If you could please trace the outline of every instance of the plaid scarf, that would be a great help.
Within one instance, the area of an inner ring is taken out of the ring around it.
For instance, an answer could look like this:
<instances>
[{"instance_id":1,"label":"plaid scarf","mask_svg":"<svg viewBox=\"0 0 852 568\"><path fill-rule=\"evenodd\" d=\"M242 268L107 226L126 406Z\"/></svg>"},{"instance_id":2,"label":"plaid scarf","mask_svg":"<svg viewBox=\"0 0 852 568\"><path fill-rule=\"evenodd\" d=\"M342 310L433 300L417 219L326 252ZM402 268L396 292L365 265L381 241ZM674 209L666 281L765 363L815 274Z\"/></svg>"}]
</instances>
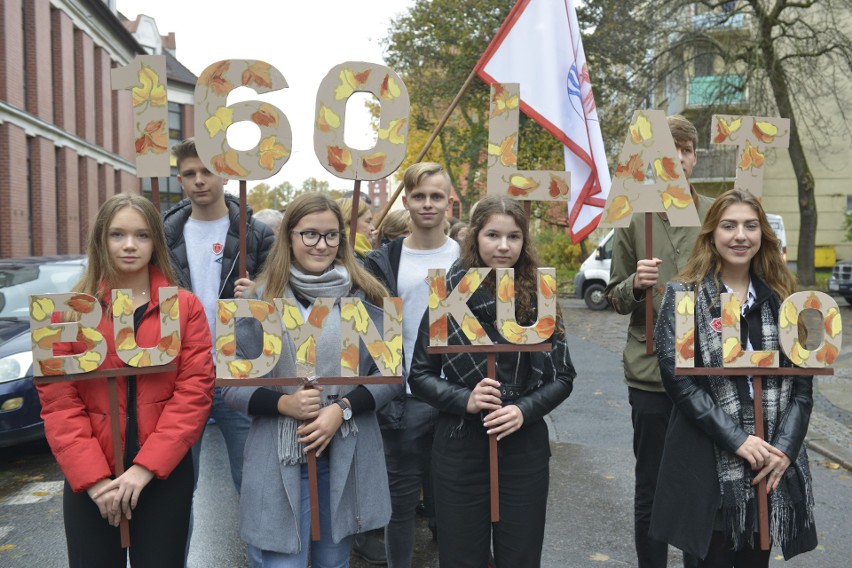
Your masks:
<instances>
[{"instance_id":1,"label":"plaid scarf","mask_svg":"<svg viewBox=\"0 0 852 568\"><path fill-rule=\"evenodd\" d=\"M732 541L736 550L747 544L753 545L753 535L757 531L756 506L755 502L757 488L751 485L753 475L747 461L714 445L716 468L722 496L722 512L726 534ZM786 471L777 490L769 494L770 516L770 535L773 542L783 547L801 530L813 524L813 497L807 453L803 445L797 457ZM702 283L697 296L695 310L701 357L705 367L722 368L723 364L721 333L714 330L712 320L721 316L718 287L714 277L709 274ZM736 421L749 435L754 435L755 430L753 405L744 379L712 375L708 380L712 397L722 410ZM784 419L790 400L794 377L768 376L764 378L763 409L766 426L765 439L771 443ZM760 305L762 345L753 348L764 350L778 350L777 314L773 313L773 302L765 301Z\"/></svg>"},{"instance_id":2,"label":"plaid scarf","mask_svg":"<svg viewBox=\"0 0 852 568\"><path fill-rule=\"evenodd\" d=\"M498 369L514 368L513 376L501 376L496 379L505 384L520 384L524 393L537 388L546 382L554 381L555 374L554 361L566 360L570 362L566 341L556 341L552 340L555 348L551 352L511 353L501 353L497 355ZM442 355L442 368L447 379L463 385L473 390L478 382L487 376L487 358L486 354L460 353ZM467 303L469 308L494 343L507 343L497 329L496 301L492 285L487 284L494 278L487 278L471 296ZM448 317L448 345L464 345L469 343L460 326L452 317ZM456 261L447 273L447 286L450 291L456 287L467 272L462 266L460 261ZM469 434L466 424L467 420L462 416L457 427L450 432L450 438L464 438Z\"/></svg>"}]
</instances>

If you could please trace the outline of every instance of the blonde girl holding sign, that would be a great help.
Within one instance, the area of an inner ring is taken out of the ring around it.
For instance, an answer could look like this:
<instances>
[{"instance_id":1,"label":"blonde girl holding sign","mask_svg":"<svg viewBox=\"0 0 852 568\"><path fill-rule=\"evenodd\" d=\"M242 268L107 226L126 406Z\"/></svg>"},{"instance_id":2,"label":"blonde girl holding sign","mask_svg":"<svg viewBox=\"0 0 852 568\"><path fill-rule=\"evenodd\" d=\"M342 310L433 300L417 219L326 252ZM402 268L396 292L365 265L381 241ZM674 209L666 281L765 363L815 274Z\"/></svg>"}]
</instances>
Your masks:
<instances>
[{"instance_id":1,"label":"blonde girl holding sign","mask_svg":"<svg viewBox=\"0 0 852 568\"><path fill-rule=\"evenodd\" d=\"M120 547L119 521L122 514L130 519L130 561L133 567L183 567L193 489L192 445L197 441L207 421L213 394L213 364L210 356L211 340L204 310L197 298L185 290L178 290L180 342L175 371L117 378L120 426L124 451L124 473L116 478L107 380L102 378L38 385L47 440L66 478L63 509L70 567L125 568L129 551ZM89 238L87 271L72 291L92 295L100 301L104 314L97 328L107 342L107 356L100 370L126 366L116 353L111 305L113 289L132 289L136 343L147 348L160 342L160 288L178 285L171 268L160 217L150 201L138 195L118 194L107 200L99 211ZM85 343L58 345L57 356L85 352Z\"/></svg>"},{"instance_id":2,"label":"blonde girl holding sign","mask_svg":"<svg viewBox=\"0 0 852 568\"><path fill-rule=\"evenodd\" d=\"M770 552L758 549L756 485L765 478L769 497L771 539L787 558L814 548L817 544L813 513L813 498L807 453L803 444L813 404L812 377L770 376L764 379L763 407L766 439L755 437L753 389L750 378L724 376L720 293L733 293L741 300L741 347L750 350L778 350L778 319L780 302L795 291L795 280L785 264L778 241L757 198L747 192L735 189L722 194L710 208L686 266L667 287L654 334L664 387L675 405L668 427L652 515L650 536L700 557L699 567L768 567ZM675 375L675 293L688 290L696 291L695 367L720 367L719 376L704 377ZM783 356L782 365L791 365Z\"/></svg>"}]
</instances>

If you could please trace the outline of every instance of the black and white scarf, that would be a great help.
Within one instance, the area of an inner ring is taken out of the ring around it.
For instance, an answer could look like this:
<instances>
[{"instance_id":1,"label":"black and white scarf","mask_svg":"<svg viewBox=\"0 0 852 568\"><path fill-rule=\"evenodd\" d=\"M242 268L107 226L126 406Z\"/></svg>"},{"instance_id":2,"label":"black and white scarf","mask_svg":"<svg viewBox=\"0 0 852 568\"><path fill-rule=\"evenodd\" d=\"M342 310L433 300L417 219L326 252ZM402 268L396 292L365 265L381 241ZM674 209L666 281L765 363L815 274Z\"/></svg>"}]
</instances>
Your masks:
<instances>
[{"instance_id":1,"label":"black and white scarf","mask_svg":"<svg viewBox=\"0 0 852 568\"><path fill-rule=\"evenodd\" d=\"M523 383L525 392L538 388L545 382L553 381L555 376L554 359L565 358L570 361L565 341L554 341L554 350L549 352L516 353L501 353L497 356L502 360L507 357L514 358L514 368L523 370L523 376L507 377L499 377L500 382L513 383ZM473 390L478 382L487 376L487 358L486 354L459 353L442 355L442 367L447 379L463 385ZM506 343L497 330L496 301L493 290L489 289L487 282L494 279L490 277L478 287L466 304L494 343ZM448 317L448 345L464 345L469 343L461 327L452 317ZM468 271L457 260L451 267L447 275L447 283L448 291L454 289ZM450 432L450 437L466 437L465 419L461 418L458 426ZM529 361L529 368L522 364L522 356Z\"/></svg>"},{"instance_id":2,"label":"black and white scarf","mask_svg":"<svg viewBox=\"0 0 852 568\"><path fill-rule=\"evenodd\" d=\"M753 545L753 535L757 531L756 506L756 488L752 486L751 468L745 460L715 445L717 475L722 495L722 511L725 529L736 550L747 544ZM786 471L777 490L769 493L770 515L770 534L772 541L782 547L796 536L798 531L813 524L813 496L806 449L803 445L797 457ZM718 288L714 277L709 274L702 283L697 294L695 310L702 361L705 367L723 368L722 336L712 325L712 321L722 315ZM742 388L743 379L726 376L708 376L711 395L724 412L733 418L750 436L755 434L754 409L746 388ZM768 376L764 378L763 405L766 441L773 440L785 416L790 400L794 377ZM753 347L763 350L778 350L777 314L773 313L772 302L764 301L761 306L761 329L762 345Z\"/></svg>"}]
</instances>

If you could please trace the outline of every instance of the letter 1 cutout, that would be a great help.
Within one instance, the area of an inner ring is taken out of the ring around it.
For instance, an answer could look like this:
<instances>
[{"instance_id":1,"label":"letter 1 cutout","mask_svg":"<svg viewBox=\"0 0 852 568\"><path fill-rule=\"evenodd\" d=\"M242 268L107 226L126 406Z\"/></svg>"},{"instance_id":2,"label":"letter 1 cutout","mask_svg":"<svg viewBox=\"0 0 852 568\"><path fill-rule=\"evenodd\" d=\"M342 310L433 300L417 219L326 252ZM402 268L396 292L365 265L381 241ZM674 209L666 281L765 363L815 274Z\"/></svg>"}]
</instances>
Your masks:
<instances>
[{"instance_id":1,"label":"letter 1 cutout","mask_svg":"<svg viewBox=\"0 0 852 568\"><path fill-rule=\"evenodd\" d=\"M363 341L381 374L387 376L402 376L402 298L384 298L383 332L381 337L360 298L341 298L341 376L359 376L360 341Z\"/></svg>"},{"instance_id":2,"label":"letter 1 cutout","mask_svg":"<svg viewBox=\"0 0 852 568\"><path fill-rule=\"evenodd\" d=\"M774 350L757 351L753 350L744 350L741 342L740 331L741 305L739 300L734 294L722 293L721 297L722 309L721 313L722 335L723 366L731 368L760 367L775 368L779 367L779 352Z\"/></svg>"},{"instance_id":3,"label":"letter 1 cutout","mask_svg":"<svg viewBox=\"0 0 852 568\"><path fill-rule=\"evenodd\" d=\"M276 312L273 304L260 300L240 299L218 300L216 319L216 336L215 340L217 372L218 377L225 374L218 370L227 368L229 376L236 378L251 378L260 377L270 372L281 356L283 330L282 321ZM239 359L236 355L236 319L241 317L255 319L260 322L263 332L263 346L261 354L255 359Z\"/></svg>"},{"instance_id":4,"label":"letter 1 cutout","mask_svg":"<svg viewBox=\"0 0 852 568\"><path fill-rule=\"evenodd\" d=\"M715 144L738 146L735 188L748 191L758 198L762 196L764 173L764 159L766 148L789 148L790 120L781 118L725 115L713 115L711 130L717 132L712 141Z\"/></svg>"},{"instance_id":5,"label":"letter 1 cutout","mask_svg":"<svg viewBox=\"0 0 852 568\"><path fill-rule=\"evenodd\" d=\"M467 306L467 302L491 270L491 268L471 268L448 297L446 282L446 269L429 269L428 274L430 289L429 302L430 346L446 346L448 338L448 323L447 316L451 314L472 345L493 345L486 332L477 319Z\"/></svg>"},{"instance_id":6,"label":"letter 1 cutout","mask_svg":"<svg viewBox=\"0 0 852 568\"><path fill-rule=\"evenodd\" d=\"M519 100L520 85L516 83L499 84L491 84L491 96L489 126L487 189L489 194L506 195L517 200L534 201L568 201L570 197L570 171L517 171L517 159L519 132Z\"/></svg>"},{"instance_id":7,"label":"letter 1 cutout","mask_svg":"<svg viewBox=\"0 0 852 568\"><path fill-rule=\"evenodd\" d=\"M691 291L678 291L675 296L675 368L695 368L695 319L694 315L695 299L695 293Z\"/></svg>"},{"instance_id":8,"label":"letter 1 cutout","mask_svg":"<svg viewBox=\"0 0 852 568\"><path fill-rule=\"evenodd\" d=\"M120 359L132 367L145 367L165 365L174 360L179 352L181 346L179 301L178 301L178 287L163 287L159 289L160 337L159 343L154 347L147 348L138 346L135 336L134 326L132 289L112 289L112 313L114 320L114 337L116 353Z\"/></svg>"},{"instance_id":9,"label":"letter 1 cutout","mask_svg":"<svg viewBox=\"0 0 852 568\"><path fill-rule=\"evenodd\" d=\"M134 120L137 177L159 177L170 176L167 93L166 88L166 59L164 55L138 55L127 65L111 69L111 82L113 90L130 90L132 95L132 104Z\"/></svg>"},{"instance_id":10,"label":"letter 1 cutout","mask_svg":"<svg viewBox=\"0 0 852 568\"><path fill-rule=\"evenodd\" d=\"M666 212L672 226L700 226L700 222L690 189L678 157L676 148L663 111L657 110L635 111L614 174L605 212L599 227L629 227L632 214L640 212ZM649 176L649 168L653 167L653 182Z\"/></svg>"},{"instance_id":11,"label":"letter 1 cutout","mask_svg":"<svg viewBox=\"0 0 852 568\"><path fill-rule=\"evenodd\" d=\"M406 86L397 73L388 67L379 64L351 61L347 61L332 68L321 82L317 92L314 137L314 147L317 158L323 167L338 178L356 180L379 180L392 174L401 164L405 157L408 136L410 101ZM354 92L369 92L376 96L381 103L377 144L368 150L358 150L348 147L344 141L344 131L346 102Z\"/></svg>"},{"instance_id":12,"label":"letter 1 cutout","mask_svg":"<svg viewBox=\"0 0 852 568\"><path fill-rule=\"evenodd\" d=\"M102 309L98 300L91 295L75 293L33 295L29 297L31 338L33 355L33 373L35 377L52 375L77 374L93 371L103 363L107 353L107 344L102 334L96 329L102 318ZM87 350L82 353L64 356L53 356L53 344L57 342L83 342ZM79 313L79 321L73 322L51 323L53 312L62 312L69 311Z\"/></svg>"},{"instance_id":13,"label":"letter 1 cutout","mask_svg":"<svg viewBox=\"0 0 852 568\"><path fill-rule=\"evenodd\" d=\"M811 368L819 368L830 367L838 357L842 343L842 321L838 305L833 298L822 292L812 292L798 292L788 297L780 306L779 321L779 343L781 348L794 364L800 367ZM804 309L816 309L823 315L823 328L824 332L823 341L815 350L806 350L799 340L798 327L798 316Z\"/></svg>"},{"instance_id":14,"label":"letter 1 cutout","mask_svg":"<svg viewBox=\"0 0 852 568\"><path fill-rule=\"evenodd\" d=\"M288 87L283 75L269 63L257 60L222 60L207 67L199 77L195 90L195 138L197 151L201 160L213 172L228 179L255 180L266 179L277 173L290 157L292 144L292 134L289 122L280 109L266 102L248 101L227 105L227 95L235 88L243 86L253 89L259 94L276 91ZM249 151L237 151L228 144L226 134L228 127L239 121L251 121L259 127L261 132L259 144Z\"/></svg>"},{"instance_id":15,"label":"letter 1 cutout","mask_svg":"<svg viewBox=\"0 0 852 568\"><path fill-rule=\"evenodd\" d=\"M537 276L537 321L529 326L522 326L517 323L516 316L514 276L514 269L508 268L498 268L496 273L497 285L497 328L499 332L510 344L536 344L541 343L550 338L554 333L556 324L556 281L554 268L539 268Z\"/></svg>"}]
</instances>

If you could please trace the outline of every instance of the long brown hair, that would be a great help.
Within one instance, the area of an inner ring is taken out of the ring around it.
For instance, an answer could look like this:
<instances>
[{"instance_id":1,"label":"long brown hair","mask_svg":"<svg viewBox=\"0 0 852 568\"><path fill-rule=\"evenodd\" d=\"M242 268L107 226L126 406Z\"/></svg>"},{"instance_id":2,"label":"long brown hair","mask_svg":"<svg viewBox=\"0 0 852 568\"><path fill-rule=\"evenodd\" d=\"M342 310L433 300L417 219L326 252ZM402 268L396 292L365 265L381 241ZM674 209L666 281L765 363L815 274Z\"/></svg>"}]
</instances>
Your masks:
<instances>
[{"instance_id":1,"label":"long brown hair","mask_svg":"<svg viewBox=\"0 0 852 568\"><path fill-rule=\"evenodd\" d=\"M780 241L769 224L765 213L759 200L749 192L737 189L732 189L718 197L709 210L700 231L687 264L674 279L698 286L708 274L712 273L718 285L720 284L721 258L713 243L714 232L728 207L737 204L749 205L757 215L762 235L760 248L751 261L751 270L769 286L778 297L782 300L794 292L796 288L796 280L788 269L781 252Z\"/></svg>"},{"instance_id":2,"label":"long brown hair","mask_svg":"<svg viewBox=\"0 0 852 568\"><path fill-rule=\"evenodd\" d=\"M152 255L148 265L158 267L170 285L176 285L177 281L171 264L161 219L153 204L147 198L137 195L120 193L111 197L100 207L90 233L87 251L88 260L85 272L73 291L93 295L101 299L106 289L111 289L118 285L119 273L114 264L108 248L109 229L114 216L123 208L131 208L140 213L147 223L153 246Z\"/></svg>"},{"instance_id":3,"label":"long brown hair","mask_svg":"<svg viewBox=\"0 0 852 568\"><path fill-rule=\"evenodd\" d=\"M348 234L339 205L325 194L319 193L307 193L299 196L288 205L278 235L266 260L263 270L257 277L256 286L264 285L262 299L269 302L276 298L281 297L289 280L292 261L291 232L304 216L331 210L337 218L340 237L335 260L346 268L354 285L365 293L367 300L381 307L383 298L389 295L387 291L376 278L364 269L356 259L348 241Z\"/></svg>"},{"instance_id":4,"label":"long brown hair","mask_svg":"<svg viewBox=\"0 0 852 568\"><path fill-rule=\"evenodd\" d=\"M519 257L514 266L515 291L533 291L537 289L537 270L541 264L535 247L530 237L528 220L523 209L517 200L502 196L490 195L479 201L471 217L468 233L461 245L460 261L465 269L487 266L479 254L478 243L479 233L494 215L502 214L512 218L522 234L523 245ZM535 298L534 293L521 293L516 295L516 310L519 322L530 325L535 319L535 310L533 305ZM496 277L492 271L482 284L493 290ZM557 307L557 332L561 334L562 330L561 315Z\"/></svg>"}]
</instances>

